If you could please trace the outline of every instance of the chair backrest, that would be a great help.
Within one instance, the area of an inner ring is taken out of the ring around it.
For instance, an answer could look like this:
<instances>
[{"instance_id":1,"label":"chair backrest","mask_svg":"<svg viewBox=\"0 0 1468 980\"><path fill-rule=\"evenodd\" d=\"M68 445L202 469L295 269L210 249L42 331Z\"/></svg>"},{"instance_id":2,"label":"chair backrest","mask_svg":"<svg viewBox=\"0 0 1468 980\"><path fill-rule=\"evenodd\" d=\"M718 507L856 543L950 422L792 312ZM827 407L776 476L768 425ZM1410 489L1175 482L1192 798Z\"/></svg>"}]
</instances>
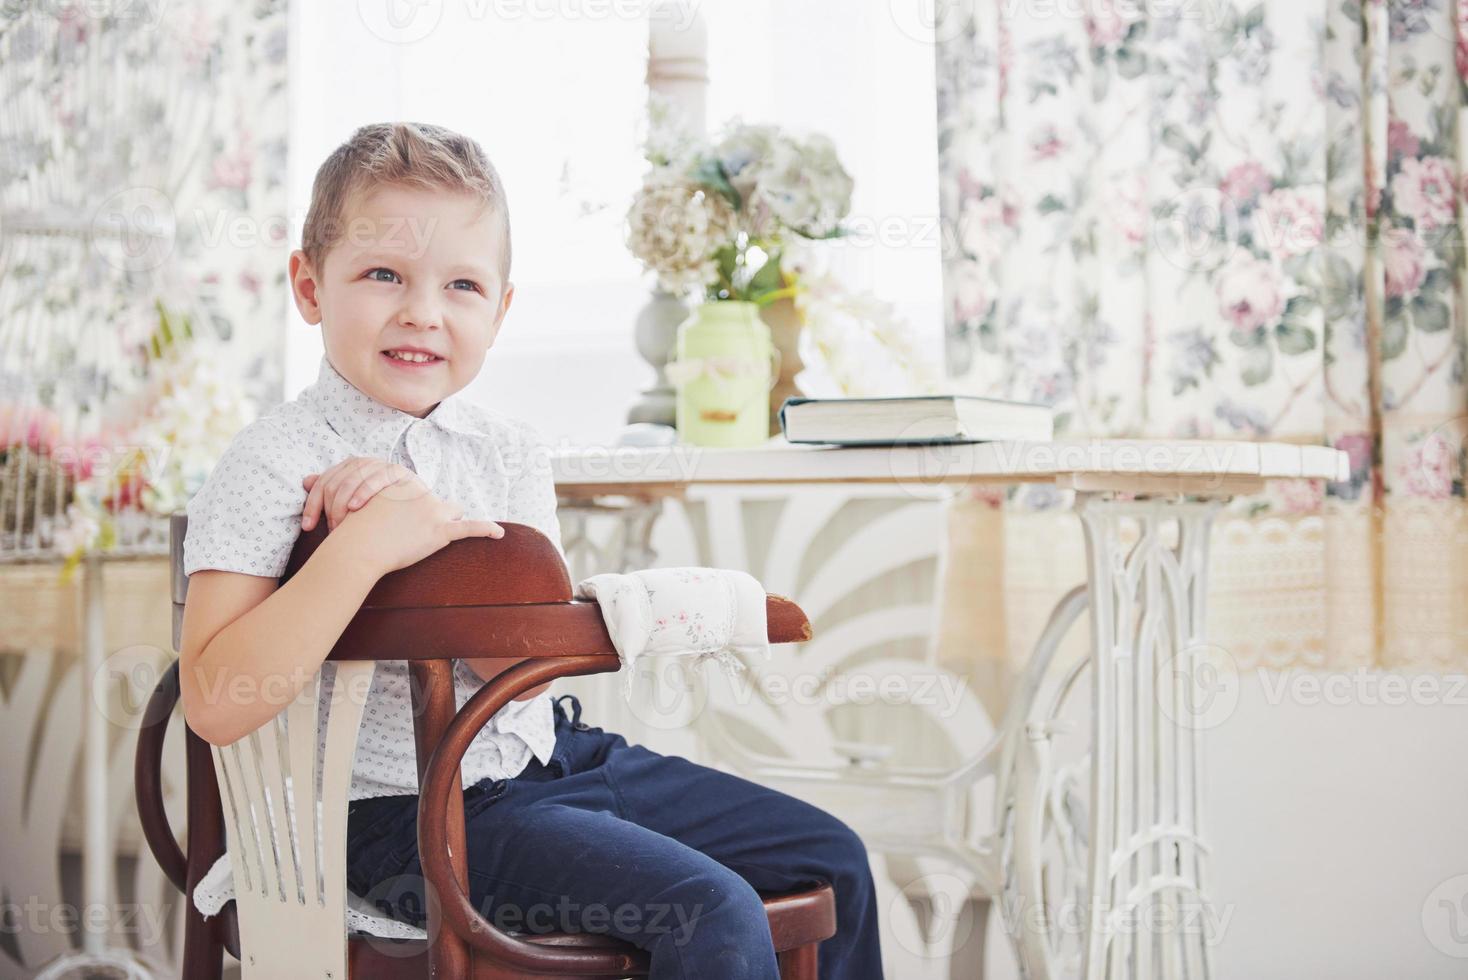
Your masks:
<instances>
[{"instance_id":1,"label":"chair backrest","mask_svg":"<svg viewBox=\"0 0 1468 980\"><path fill-rule=\"evenodd\" d=\"M212 747L233 877L245 978L311 977L323 980L345 980L347 960L345 845L348 792L359 725L375 664L370 661L328 663L281 713L253 733L227 747ZM174 515L170 526L175 649L180 645L182 612L188 584L182 568L182 541L187 528L187 515Z\"/></svg>"}]
</instances>

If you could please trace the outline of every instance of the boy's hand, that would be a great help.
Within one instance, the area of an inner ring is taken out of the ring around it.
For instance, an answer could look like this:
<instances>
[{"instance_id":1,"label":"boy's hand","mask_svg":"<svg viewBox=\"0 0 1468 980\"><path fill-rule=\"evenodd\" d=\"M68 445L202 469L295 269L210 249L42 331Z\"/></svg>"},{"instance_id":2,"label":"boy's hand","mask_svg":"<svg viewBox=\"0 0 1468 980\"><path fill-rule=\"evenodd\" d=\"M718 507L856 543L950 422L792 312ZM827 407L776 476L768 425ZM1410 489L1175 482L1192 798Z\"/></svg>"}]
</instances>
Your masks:
<instances>
[{"instance_id":1,"label":"boy's hand","mask_svg":"<svg viewBox=\"0 0 1468 980\"><path fill-rule=\"evenodd\" d=\"M409 471L407 478L391 484L370 498L351 521L344 523L337 533L346 535L345 542L360 559L382 575L409 566L434 553L452 541L471 536L504 537L503 528L495 522L462 520L463 509L460 505L437 498L417 476Z\"/></svg>"},{"instance_id":2,"label":"boy's hand","mask_svg":"<svg viewBox=\"0 0 1468 980\"><path fill-rule=\"evenodd\" d=\"M331 531L344 520L348 512L359 509L374 495L390 486L416 476L412 471L398 464L371 457L352 457L333 466L323 474L310 474L304 478L303 485L309 492L302 513L301 530L312 530L324 515Z\"/></svg>"}]
</instances>

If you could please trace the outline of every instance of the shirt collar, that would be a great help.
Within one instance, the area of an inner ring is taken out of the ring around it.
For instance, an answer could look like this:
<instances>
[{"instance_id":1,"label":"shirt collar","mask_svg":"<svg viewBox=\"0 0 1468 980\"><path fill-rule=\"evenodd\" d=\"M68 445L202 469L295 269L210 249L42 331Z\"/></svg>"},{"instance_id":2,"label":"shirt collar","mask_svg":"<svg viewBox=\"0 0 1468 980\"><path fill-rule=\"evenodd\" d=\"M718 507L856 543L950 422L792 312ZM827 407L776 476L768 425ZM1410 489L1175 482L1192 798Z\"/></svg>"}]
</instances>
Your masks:
<instances>
[{"instance_id":1,"label":"shirt collar","mask_svg":"<svg viewBox=\"0 0 1468 980\"><path fill-rule=\"evenodd\" d=\"M373 455L384 455L392 450L407 429L416 422L425 422L447 432L474 435L483 434L470 410L456 394L446 397L423 419L379 402L363 392L341 375L323 353L316 382L306 392L333 430L358 450Z\"/></svg>"}]
</instances>

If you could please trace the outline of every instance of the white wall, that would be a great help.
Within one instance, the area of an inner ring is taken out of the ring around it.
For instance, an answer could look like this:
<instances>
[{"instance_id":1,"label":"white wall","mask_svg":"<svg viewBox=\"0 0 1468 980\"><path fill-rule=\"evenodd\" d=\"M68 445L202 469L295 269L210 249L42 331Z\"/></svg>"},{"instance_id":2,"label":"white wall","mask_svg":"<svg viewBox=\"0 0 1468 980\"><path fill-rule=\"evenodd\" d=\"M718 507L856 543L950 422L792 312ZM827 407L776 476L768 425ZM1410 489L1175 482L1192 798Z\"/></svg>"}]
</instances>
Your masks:
<instances>
[{"instance_id":1,"label":"white wall","mask_svg":"<svg viewBox=\"0 0 1468 980\"><path fill-rule=\"evenodd\" d=\"M1336 705L1302 687L1280 699L1280 675L1244 675L1238 709L1210 735L1209 831L1215 847L1215 897L1228 920L1218 958L1224 980L1292 980L1319 977L1347 980L1458 978L1468 975L1468 959L1453 959L1431 944L1428 933L1443 940L1453 914L1462 940L1455 948L1468 956L1468 878L1433 895L1443 881L1468 872L1468 728L1467 687L1455 693L1453 680L1426 704L1383 704L1377 675L1350 675L1349 703ZM1452 914L1437 902L1445 897L1458 907Z\"/></svg>"}]
</instances>

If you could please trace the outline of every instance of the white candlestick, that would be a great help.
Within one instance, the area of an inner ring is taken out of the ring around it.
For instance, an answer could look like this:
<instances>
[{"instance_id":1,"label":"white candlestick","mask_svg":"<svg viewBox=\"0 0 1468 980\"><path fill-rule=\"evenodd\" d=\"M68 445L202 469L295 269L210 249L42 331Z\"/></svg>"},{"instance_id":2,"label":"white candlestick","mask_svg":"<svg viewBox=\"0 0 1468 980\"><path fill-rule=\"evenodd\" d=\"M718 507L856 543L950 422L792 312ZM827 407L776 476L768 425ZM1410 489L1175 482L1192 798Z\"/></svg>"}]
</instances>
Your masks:
<instances>
[{"instance_id":1,"label":"white candlestick","mask_svg":"<svg viewBox=\"0 0 1468 980\"><path fill-rule=\"evenodd\" d=\"M701 11L687 0L659 0L651 7L647 79L650 100L659 99L689 132L702 135L706 130L707 54L707 30Z\"/></svg>"}]
</instances>

